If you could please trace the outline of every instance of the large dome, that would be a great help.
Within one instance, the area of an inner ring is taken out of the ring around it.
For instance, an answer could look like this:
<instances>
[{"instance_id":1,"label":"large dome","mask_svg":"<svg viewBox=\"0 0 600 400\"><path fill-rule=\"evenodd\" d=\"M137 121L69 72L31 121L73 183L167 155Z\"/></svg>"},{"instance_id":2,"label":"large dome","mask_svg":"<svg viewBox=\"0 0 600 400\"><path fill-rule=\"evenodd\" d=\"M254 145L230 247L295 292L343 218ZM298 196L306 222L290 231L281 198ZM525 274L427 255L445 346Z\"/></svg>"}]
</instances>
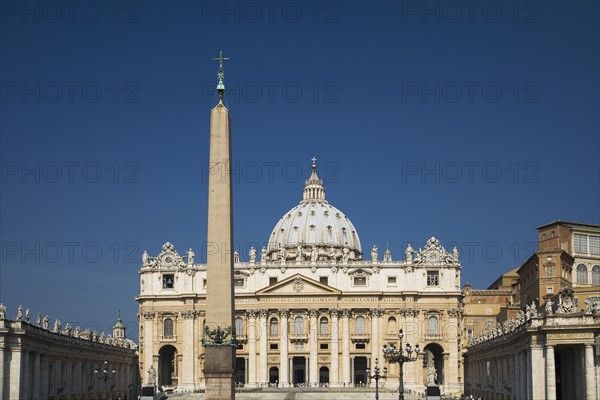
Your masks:
<instances>
[{"instance_id":1,"label":"large dome","mask_svg":"<svg viewBox=\"0 0 600 400\"><path fill-rule=\"evenodd\" d=\"M300 203L285 214L276 225L269 238L267 252L268 259L274 261L285 259L298 261L309 260L313 261L337 259L348 260L360 260L363 256L357 231L347 216L325 200L325 192L322 181L317 176L315 163L313 163L311 177L305 183L303 199Z\"/></svg>"}]
</instances>

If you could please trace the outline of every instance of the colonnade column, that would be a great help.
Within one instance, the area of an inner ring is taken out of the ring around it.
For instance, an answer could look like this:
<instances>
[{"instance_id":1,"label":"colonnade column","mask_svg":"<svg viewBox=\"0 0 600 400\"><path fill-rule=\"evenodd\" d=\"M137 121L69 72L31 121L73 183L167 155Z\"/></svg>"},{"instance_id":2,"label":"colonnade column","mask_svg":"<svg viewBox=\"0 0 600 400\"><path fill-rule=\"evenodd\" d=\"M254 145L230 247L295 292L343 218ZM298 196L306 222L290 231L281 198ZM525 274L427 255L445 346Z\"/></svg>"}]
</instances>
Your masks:
<instances>
[{"instance_id":1,"label":"colonnade column","mask_svg":"<svg viewBox=\"0 0 600 400\"><path fill-rule=\"evenodd\" d=\"M9 371L9 399L13 400L19 400L21 397L21 392L20 381L23 353L20 348L11 348L11 357Z\"/></svg>"},{"instance_id":2,"label":"colonnade column","mask_svg":"<svg viewBox=\"0 0 600 400\"><path fill-rule=\"evenodd\" d=\"M546 382L546 400L556 400L556 382L555 367L554 346L547 343L545 347L546 355L546 369L547 373Z\"/></svg>"},{"instance_id":3,"label":"colonnade column","mask_svg":"<svg viewBox=\"0 0 600 400\"><path fill-rule=\"evenodd\" d=\"M330 309L330 318L331 316L330 325L331 338L330 371L330 384L334 387L339 386L339 328L338 309Z\"/></svg>"},{"instance_id":4,"label":"colonnade column","mask_svg":"<svg viewBox=\"0 0 600 400\"><path fill-rule=\"evenodd\" d=\"M349 386L350 382L350 338L349 325L350 309L343 309L342 312L342 382L345 386Z\"/></svg>"},{"instance_id":5,"label":"colonnade column","mask_svg":"<svg viewBox=\"0 0 600 400\"><path fill-rule=\"evenodd\" d=\"M317 323L318 309L310 309L309 312L310 321L309 330L309 352L310 350L309 359L309 382L311 386L318 386L318 352L317 348L318 344L318 328Z\"/></svg>"},{"instance_id":6,"label":"colonnade column","mask_svg":"<svg viewBox=\"0 0 600 400\"><path fill-rule=\"evenodd\" d=\"M22 355L22 360L21 385L21 396L26 399L29 398L30 382L30 378L29 351L23 348Z\"/></svg>"},{"instance_id":7,"label":"colonnade column","mask_svg":"<svg viewBox=\"0 0 600 400\"><path fill-rule=\"evenodd\" d=\"M267 310L259 310L260 328L260 344L259 365L259 381L262 385L268 383L267 368L268 337L269 333L267 330Z\"/></svg>"},{"instance_id":8,"label":"colonnade column","mask_svg":"<svg viewBox=\"0 0 600 400\"><path fill-rule=\"evenodd\" d=\"M257 382L256 381L256 318L257 312L254 310L247 311L248 323L248 341L249 351L248 362L249 366L248 370L248 385L251 387L255 387Z\"/></svg>"},{"instance_id":9,"label":"colonnade column","mask_svg":"<svg viewBox=\"0 0 600 400\"><path fill-rule=\"evenodd\" d=\"M35 399L39 398L40 394L40 366L41 368L40 361L40 353L34 353L33 368L32 383L31 394L30 392L31 397Z\"/></svg>"},{"instance_id":10,"label":"colonnade column","mask_svg":"<svg viewBox=\"0 0 600 400\"><path fill-rule=\"evenodd\" d=\"M49 375L49 361L47 355L41 355L40 378L40 399L48 399Z\"/></svg>"},{"instance_id":11,"label":"colonnade column","mask_svg":"<svg viewBox=\"0 0 600 400\"><path fill-rule=\"evenodd\" d=\"M543 363L542 346L538 344L531 344L531 355L529 359L529 372L531 376L531 386L530 390L531 398L533 400L544 398L545 390L543 383L545 378L545 373L544 368L540 368L538 367L544 365Z\"/></svg>"},{"instance_id":12,"label":"colonnade column","mask_svg":"<svg viewBox=\"0 0 600 400\"><path fill-rule=\"evenodd\" d=\"M594 355L593 346L590 344L585 344L585 372L586 400L595 400L595 391L596 387L595 378Z\"/></svg>"},{"instance_id":13,"label":"colonnade column","mask_svg":"<svg viewBox=\"0 0 600 400\"><path fill-rule=\"evenodd\" d=\"M5 351L4 342L0 342L0 398L5 398L4 394L5 378Z\"/></svg>"},{"instance_id":14,"label":"colonnade column","mask_svg":"<svg viewBox=\"0 0 600 400\"><path fill-rule=\"evenodd\" d=\"M280 344L280 359L279 378L279 382L280 386L285 387L289 386L289 375L288 352L288 310L279 310L280 318L280 327L281 331Z\"/></svg>"}]
</instances>

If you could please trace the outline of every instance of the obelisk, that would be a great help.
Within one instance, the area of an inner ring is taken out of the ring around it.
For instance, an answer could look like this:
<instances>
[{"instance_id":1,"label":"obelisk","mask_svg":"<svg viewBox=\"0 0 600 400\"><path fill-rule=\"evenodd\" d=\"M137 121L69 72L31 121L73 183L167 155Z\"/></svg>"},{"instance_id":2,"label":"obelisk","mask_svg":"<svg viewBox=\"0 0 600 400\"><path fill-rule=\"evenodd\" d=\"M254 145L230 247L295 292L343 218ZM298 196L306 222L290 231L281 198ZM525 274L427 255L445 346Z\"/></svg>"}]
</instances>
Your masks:
<instances>
[{"instance_id":1,"label":"obelisk","mask_svg":"<svg viewBox=\"0 0 600 400\"><path fill-rule=\"evenodd\" d=\"M234 379L235 352L237 346L233 322L234 311L233 266L233 250L232 185L229 173L231 162L230 123L229 113L223 102L225 88L224 84L223 61L229 59L223 57L221 52L219 58L213 59L219 61L218 84L219 103L212 109L210 119L210 160L208 191L208 209L207 266L206 327L204 332L203 343L205 347L205 360L204 373L206 385L205 400L227 400L235 398Z\"/></svg>"}]
</instances>

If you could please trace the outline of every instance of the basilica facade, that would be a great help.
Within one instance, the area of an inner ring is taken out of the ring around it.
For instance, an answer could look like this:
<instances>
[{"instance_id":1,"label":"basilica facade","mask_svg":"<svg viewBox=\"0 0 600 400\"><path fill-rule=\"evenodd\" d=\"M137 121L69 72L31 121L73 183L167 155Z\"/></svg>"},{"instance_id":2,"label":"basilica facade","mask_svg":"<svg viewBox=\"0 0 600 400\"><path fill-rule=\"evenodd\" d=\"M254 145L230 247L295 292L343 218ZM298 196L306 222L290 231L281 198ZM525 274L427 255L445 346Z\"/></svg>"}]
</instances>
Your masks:
<instances>
[{"instance_id":1,"label":"basilica facade","mask_svg":"<svg viewBox=\"0 0 600 400\"><path fill-rule=\"evenodd\" d=\"M404 381L406 390L422 392L435 371L435 382L445 394L462 391L461 267L456 249L448 252L435 237L430 238L422 249L408 246L401 260L394 260L387 249L381 258L376 245L365 258L358 233L348 217L325 199L325 189L313 161L311 177L305 182L302 200L278 221L262 249L250 249L247 262L240 262L238 253L222 255L234 257L235 331L237 343L235 376L237 384L252 387L305 385L309 386L350 387L371 384L367 371L377 359L390 370L384 386L398 387L399 365L385 363L382 351L384 345L399 345L399 329L404 330L403 344L420 345L418 360L404 365ZM139 316L140 341L139 350L140 372L144 383L155 380L158 385L186 390L202 389L205 385L203 336L205 321L207 277L207 265L195 263L192 249L180 256L173 244L166 242L157 256L144 253L140 271Z\"/></svg>"}]
</instances>

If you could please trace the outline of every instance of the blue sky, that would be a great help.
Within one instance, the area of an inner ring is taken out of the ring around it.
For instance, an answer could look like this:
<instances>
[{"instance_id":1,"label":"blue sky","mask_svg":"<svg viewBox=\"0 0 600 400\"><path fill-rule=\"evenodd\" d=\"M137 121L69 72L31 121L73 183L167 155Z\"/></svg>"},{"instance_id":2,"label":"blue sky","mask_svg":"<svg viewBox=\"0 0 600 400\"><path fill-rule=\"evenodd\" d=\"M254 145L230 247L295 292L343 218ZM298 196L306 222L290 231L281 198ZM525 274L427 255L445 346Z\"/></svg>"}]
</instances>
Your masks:
<instances>
[{"instance_id":1,"label":"blue sky","mask_svg":"<svg viewBox=\"0 0 600 400\"><path fill-rule=\"evenodd\" d=\"M463 281L482 288L532 254L537 226L558 219L600 223L599 53L599 2L482 2L470 7L461 2L191 2L82 2L75 5L31 1L0 3L1 244L0 299L14 315L19 304L43 315L108 331L119 309L135 336L139 261L144 248L156 255L168 240L182 253L192 246L199 260L206 233L209 112L215 101L216 57L221 49L231 60L224 65L233 130L235 240L241 248L264 243L280 217L300 200L304 180L309 176L310 158L316 155L330 202L349 216L359 232L365 255L373 244L391 249L394 260L400 258L406 243L421 245L433 235L448 247L458 244L463 267Z\"/></svg>"}]
</instances>

